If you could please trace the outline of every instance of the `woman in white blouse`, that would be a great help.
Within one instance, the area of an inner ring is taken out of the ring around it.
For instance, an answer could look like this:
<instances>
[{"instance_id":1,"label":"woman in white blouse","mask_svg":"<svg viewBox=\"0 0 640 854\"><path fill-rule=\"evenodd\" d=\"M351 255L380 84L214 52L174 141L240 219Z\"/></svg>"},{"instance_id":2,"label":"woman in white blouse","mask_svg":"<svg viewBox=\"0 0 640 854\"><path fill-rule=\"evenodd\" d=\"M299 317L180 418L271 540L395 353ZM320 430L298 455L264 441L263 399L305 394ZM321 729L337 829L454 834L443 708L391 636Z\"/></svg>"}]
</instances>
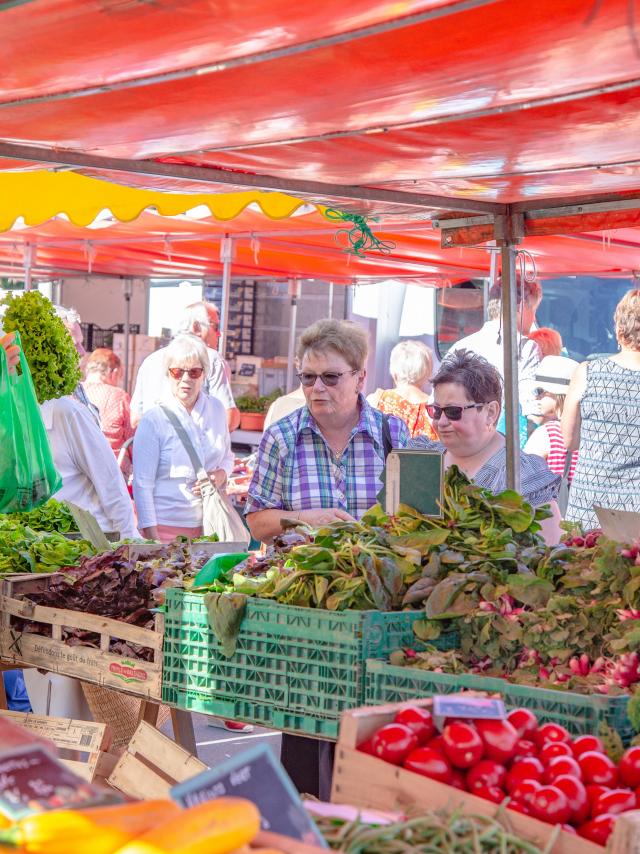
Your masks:
<instances>
[{"instance_id":1,"label":"woman in white blouse","mask_svg":"<svg viewBox=\"0 0 640 854\"><path fill-rule=\"evenodd\" d=\"M170 389L162 403L149 410L140 421L133 444L133 489L140 529L146 538L169 542L179 535L193 537L202 535L202 503L196 481L196 471L181 440L163 408L169 409L178 417L212 482L222 489L233 466L226 412L220 401L203 392L203 382L209 371L209 360L206 347L200 339L190 335L178 336L166 349L165 363Z\"/></svg>"}]
</instances>

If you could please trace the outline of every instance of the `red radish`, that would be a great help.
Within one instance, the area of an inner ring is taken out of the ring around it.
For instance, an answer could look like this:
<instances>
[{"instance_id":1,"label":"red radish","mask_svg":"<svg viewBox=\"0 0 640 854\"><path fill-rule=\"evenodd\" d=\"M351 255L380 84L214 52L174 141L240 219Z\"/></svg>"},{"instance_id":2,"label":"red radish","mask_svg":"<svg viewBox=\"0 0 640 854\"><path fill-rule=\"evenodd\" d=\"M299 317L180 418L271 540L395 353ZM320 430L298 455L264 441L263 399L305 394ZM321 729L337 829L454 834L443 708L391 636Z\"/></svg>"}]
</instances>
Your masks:
<instances>
[{"instance_id":1,"label":"red radish","mask_svg":"<svg viewBox=\"0 0 640 854\"><path fill-rule=\"evenodd\" d=\"M473 767L468 770L466 777L466 784L469 791L473 791L476 787L481 786L498 787L503 788L507 777L507 773L504 766L492 760L482 760Z\"/></svg>"},{"instance_id":2,"label":"red radish","mask_svg":"<svg viewBox=\"0 0 640 854\"><path fill-rule=\"evenodd\" d=\"M628 749L623 755L618 766L621 779L628 786L635 788L640 786L640 746L635 746Z\"/></svg>"},{"instance_id":3,"label":"red radish","mask_svg":"<svg viewBox=\"0 0 640 854\"><path fill-rule=\"evenodd\" d=\"M450 784L453 777L452 769L444 755L429 747L419 747L412 751L406 758L403 765L406 769L446 784Z\"/></svg>"},{"instance_id":4,"label":"red radish","mask_svg":"<svg viewBox=\"0 0 640 854\"><path fill-rule=\"evenodd\" d=\"M421 707L412 706L400 710L395 716L394 722L403 724L409 727L417 736L420 744L425 744L436 735L437 730L430 711Z\"/></svg>"},{"instance_id":5,"label":"red radish","mask_svg":"<svg viewBox=\"0 0 640 854\"><path fill-rule=\"evenodd\" d=\"M582 782L573 776L560 776L554 780L553 785L561 790L567 798L571 812L571 821L577 825L581 824L589 818L590 812L590 804L586 790Z\"/></svg>"},{"instance_id":6,"label":"red radish","mask_svg":"<svg viewBox=\"0 0 640 854\"><path fill-rule=\"evenodd\" d=\"M571 750L576 758L586 752L605 752L604 745L599 737L591 735L583 735L574 739L571 745Z\"/></svg>"},{"instance_id":7,"label":"red radish","mask_svg":"<svg viewBox=\"0 0 640 854\"><path fill-rule=\"evenodd\" d=\"M563 792L555 786L550 785L548 786L541 786L534 794L530 804L533 815L543 821L553 824L561 824L568 823L571 816L571 810L567 798Z\"/></svg>"},{"instance_id":8,"label":"red radish","mask_svg":"<svg viewBox=\"0 0 640 854\"><path fill-rule=\"evenodd\" d=\"M538 755L538 757L542 763L546 765L554 759L560 756L572 757L573 756L571 748L568 744L561 742L547 742L542 747Z\"/></svg>"},{"instance_id":9,"label":"red radish","mask_svg":"<svg viewBox=\"0 0 640 854\"><path fill-rule=\"evenodd\" d=\"M515 754L518 738L518 734L514 727L506 720L494 720L488 719L476 721L476 727L484 744L486 757L499 762L509 762Z\"/></svg>"},{"instance_id":10,"label":"red radish","mask_svg":"<svg viewBox=\"0 0 640 854\"><path fill-rule=\"evenodd\" d=\"M619 814L635 808L635 793L625 789L613 789L600 795L593 804L591 810L591 816L595 819L598 815L605 814Z\"/></svg>"},{"instance_id":11,"label":"red radish","mask_svg":"<svg viewBox=\"0 0 640 854\"><path fill-rule=\"evenodd\" d=\"M578 829L578 835L591 841L601 846L605 846L613 830L617 816L607 814L603 814L581 825Z\"/></svg>"},{"instance_id":12,"label":"red radish","mask_svg":"<svg viewBox=\"0 0 640 854\"><path fill-rule=\"evenodd\" d=\"M403 724L392 723L383 726L372 736L372 746L375 755L383 760L392 764L400 765L409 753L417 747L418 743L417 737L413 731Z\"/></svg>"},{"instance_id":13,"label":"red radish","mask_svg":"<svg viewBox=\"0 0 640 854\"><path fill-rule=\"evenodd\" d=\"M479 762L484 753L483 741L474 726L468 723L454 723L446 726L442 734L445 753L451 764L458 768L467 769Z\"/></svg>"},{"instance_id":14,"label":"red radish","mask_svg":"<svg viewBox=\"0 0 640 854\"><path fill-rule=\"evenodd\" d=\"M554 778L558 776L563 776L567 775L582 779L582 772L578 763L573 757L565 756L558 756L550 761L545 770L545 782L549 783L553 782Z\"/></svg>"},{"instance_id":15,"label":"red radish","mask_svg":"<svg viewBox=\"0 0 640 854\"><path fill-rule=\"evenodd\" d=\"M529 757L514 761L507 775L506 782L507 792L512 793L522 780L535 780L542 782L544 774L544 768L541 762L534 757Z\"/></svg>"},{"instance_id":16,"label":"red radish","mask_svg":"<svg viewBox=\"0 0 640 854\"><path fill-rule=\"evenodd\" d=\"M583 754L579 757L578 762L582 772L583 780L584 784L594 784L603 785L611 788L617 785L618 779L618 769L611 759L604 754L591 751Z\"/></svg>"},{"instance_id":17,"label":"red radish","mask_svg":"<svg viewBox=\"0 0 640 854\"><path fill-rule=\"evenodd\" d=\"M535 714L528 709L522 708L512 710L508 715L507 719L517 731L520 738L530 739L534 737L538 727L538 722Z\"/></svg>"},{"instance_id":18,"label":"red radish","mask_svg":"<svg viewBox=\"0 0 640 854\"><path fill-rule=\"evenodd\" d=\"M547 742L562 742L569 743L571 739L570 735L564 727L558 724L552 723L546 723L539 726L536 736L536 742L540 747Z\"/></svg>"}]
</instances>

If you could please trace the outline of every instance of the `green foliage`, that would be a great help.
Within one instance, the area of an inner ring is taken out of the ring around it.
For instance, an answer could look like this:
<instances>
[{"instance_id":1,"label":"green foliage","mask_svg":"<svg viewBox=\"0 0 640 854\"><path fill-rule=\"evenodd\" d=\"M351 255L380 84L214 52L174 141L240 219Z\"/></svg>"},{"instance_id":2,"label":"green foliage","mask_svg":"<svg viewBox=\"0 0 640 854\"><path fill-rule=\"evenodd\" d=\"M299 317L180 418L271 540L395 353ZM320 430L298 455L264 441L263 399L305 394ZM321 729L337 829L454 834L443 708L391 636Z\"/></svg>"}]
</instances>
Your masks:
<instances>
[{"instance_id":1,"label":"green foliage","mask_svg":"<svg viewBox=\"0 0 640 854\"><path fill-rule=\"evenodd\" d=\"M59 568L76 565L82 556L93 552L91 545L83 540L69 540L59 533L38 532L12 521L10 516L2 516L0 520L0 574L30 572L41 573L56 572Z\"/></svg>"},{"instance_id":2,"label":"green foliage","mask_svg":"<svg viewBox=\"0 0 640 854\"><path fill-rule=\"evenodd\" d=\"M283 394L282 390L279 388L267 395L258 397L251 395L242 395L235 398L236 406L240 412L249 412L266 413L270 407L271 403Z\"/></svg>"},{"instance_id":3,"label":"green foliage","mask_svg":"<svg viewBox=\"0 0 640 854\"><path fill-rule=\"evenodd\" d=\"M81 378L78 362L79 358L72 339L62 321L56 314L51 302L37 291L29 291L17 297L11 294L7 295L2 302L7 307L2 324L5 332L19 331L21 337L22 347L32 375L37 398L40 403L72 393Z\"/></svg>"},{"instance_id":4,"label":"green foliage","mask_svg":"<svg viewBox=\"0 0 640 854\"><path fill-rule=\"evenodd\" d=\"M41 532L74 533L78 531L77 525L73 516L67 505L52 498L43 505L28 512L11 514L6 516L0 515L0 520L6 520Z\"/></svg>"}]
</instances>

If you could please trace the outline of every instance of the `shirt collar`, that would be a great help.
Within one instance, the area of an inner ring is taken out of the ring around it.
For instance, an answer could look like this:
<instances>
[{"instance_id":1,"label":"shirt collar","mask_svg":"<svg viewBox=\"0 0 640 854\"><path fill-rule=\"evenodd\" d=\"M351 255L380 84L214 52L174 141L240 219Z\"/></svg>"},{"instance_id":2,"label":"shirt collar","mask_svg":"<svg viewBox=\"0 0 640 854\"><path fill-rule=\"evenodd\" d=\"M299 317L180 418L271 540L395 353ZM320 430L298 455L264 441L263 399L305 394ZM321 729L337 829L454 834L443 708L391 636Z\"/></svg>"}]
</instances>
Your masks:
<instances>
[{"instance_id":1,"label":"shirt collar","mask_svg":"<svg viewBox=\"0 0 640 854\"><path fill-rule=\"evenodd\" d=\"M369 435L376 444L380 445L378 424L373 409L367 402L363 394L359 394L360 417L357 425L352 432L350 438L359 433L365 433ZM297 432L299 434L305 429L309 429L322 436L319 426L310 411L308 405L306 405L300 409L300 413Z\"/></svg>"}]
</instances>

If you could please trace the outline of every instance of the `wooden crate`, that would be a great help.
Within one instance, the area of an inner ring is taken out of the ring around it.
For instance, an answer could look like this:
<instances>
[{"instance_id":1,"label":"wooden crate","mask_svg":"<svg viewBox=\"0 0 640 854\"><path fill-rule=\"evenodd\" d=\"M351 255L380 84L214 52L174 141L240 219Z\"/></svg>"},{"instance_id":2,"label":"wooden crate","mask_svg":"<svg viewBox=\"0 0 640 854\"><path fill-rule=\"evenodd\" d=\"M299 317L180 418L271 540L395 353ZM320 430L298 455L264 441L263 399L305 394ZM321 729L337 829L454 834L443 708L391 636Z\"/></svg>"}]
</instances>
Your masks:
<instances>
[{"instance_id":1,"label":"wooden crate","mask_svg":"<svg viewBox=\"0 0 640 854\"><path fill-rule=\"evenodd\" d=\"M28 599L29 595L44 592L54 575L22 574L9 576L3 581L0 597L0 657L3 661L42 669L122 691L145 698L157 700L161 699L162 671L162 651L164 631L164 614L156 614L154 629L145 629L113 619L85 613L36 605ZM125 657L109 652L111 638L138 644L153 649L153 660L149 662L131 657ZM62 627L76 628L99 634L100 648L67 645L62 639ZM53 637L21 632L16 628L16 617L50 625Z\"/></svg>"},{"instance_id":2,"label":"wooden crate","mask_svg":"<svg viewBox=\"0 0 640 854\"><path fill-rule=\"evenodd\" d=\"M189 752L161 733L152 725L142 720L126 749L115 765L108 779L109 784L130 797L142 799L168 798L171 787L196 775L208 767Z\"/></svg>"},{"instance_id":3,"label":"wooden crate","mask_svg":"<svg viewBox=\"0 0 640 854\"><path fill-rule=\"evenodd\" d=\"M107 725L100 723L4 710L0 710L0 715L23 727L35 736L46 738L55 744L58 749L60 758L75 774L92 783L96 777L104 778L111 770L117 759L108 753L111 742L111 734Z\"/></svg>"},{"instance_id":4,"label":"wooden crate","mask_svg":"<svg viewBox=\"0 0 640 854\"><path fill-rule=\"evenodd\" d=\"M495 816L497 805L470 794L398 767L356 750L356 746L373 735L378 728L392 720L399 709L409 706L431 707L431 698L380 706L361 708L345 712L342 717L339 738L336 748L331 800L336 803L389 811L404 811L409 805L418 805L430 810L462 808L471 813ZM554 827L538 820L511 810L507 814L515 832L543 849L555 831ZM569 833L560 832L551 854L602 854L603 848Z\"/></svg>"}]
</instances>

